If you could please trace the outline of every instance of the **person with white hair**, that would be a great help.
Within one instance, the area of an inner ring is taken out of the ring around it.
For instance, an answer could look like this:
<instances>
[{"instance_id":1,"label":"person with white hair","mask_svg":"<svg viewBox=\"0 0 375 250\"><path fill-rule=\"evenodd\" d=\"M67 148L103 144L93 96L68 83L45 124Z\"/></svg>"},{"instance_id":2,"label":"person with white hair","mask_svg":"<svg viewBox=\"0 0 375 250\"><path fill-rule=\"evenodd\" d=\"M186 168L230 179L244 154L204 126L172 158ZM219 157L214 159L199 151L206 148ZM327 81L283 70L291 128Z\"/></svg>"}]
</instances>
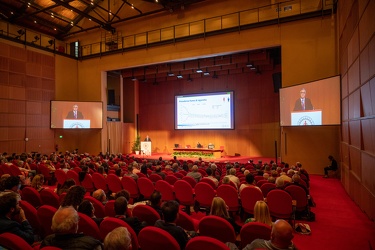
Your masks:
<instances>
[{"instance_id":1,"label":"person with white hair","mask_svg":"<svg viewBox=\"0 0 375 250\"><path fill-rule=\"evenodd\" d=\"M191 170L193 170L186 175L189 176L193 178L193 180L194 178L196 182L198 182L202 179L202 175L201 174L198 170L198 166L196 165L194 165Z\"/></svg>"},{"instance_id":2,"label":"person with white hair","mask_svg":"<svg viewBox=\"0 0 375 250\"><path fill-rule=\"evenodd\" d=\"M104 240L104 250L126 250L131 249L131 239L130 234L126 227L117 227L109 233L107 235Z\"/></svg>"},{"instance_id":3,"label":"person with white hair","mask_svg":"<svg viewBox=\"0 0 375 250\"><path fill-rule=\"evenodd\" d=\"M45 237L41 244L41 248L48 246L52 246L57 247L63 249L90 249L100 250L102 249L102 245L100 241L90 236L86 236L80 233L77 233L78 229L79 216L77 211L71 206L62 207L57 210L52 219L52 224L51 228L54 234Z\"/></svg>"},{"instance_id":4,"label":"person with white hair","mask_svg":"<svg viewBox=\"0 0 375 250\"><path fill-rule=\"evenodd\" d=\"M237 189L238 189L241 183L239 179L236 175L236 169L234 168L230 168L228 172L230 173L226 176L229 177L230 181L231 181L236 185Z\"/></svg>"}]
</instances>

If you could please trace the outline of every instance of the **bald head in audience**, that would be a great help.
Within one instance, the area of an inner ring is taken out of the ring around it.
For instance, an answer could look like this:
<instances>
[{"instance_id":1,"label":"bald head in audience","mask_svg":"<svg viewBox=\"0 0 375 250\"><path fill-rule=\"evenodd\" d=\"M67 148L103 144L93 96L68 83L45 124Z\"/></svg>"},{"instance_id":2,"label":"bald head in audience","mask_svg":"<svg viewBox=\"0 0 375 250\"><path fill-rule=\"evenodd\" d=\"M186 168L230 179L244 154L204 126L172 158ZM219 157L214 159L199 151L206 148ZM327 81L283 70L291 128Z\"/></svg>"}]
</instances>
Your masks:
<instances>
[{"instance_id":1,"label":"bald head in audience","mask_svg":"<svg viewBox=\"0 0 375 250\"><path fill-rule=\"evenodd\" d=\"M271 241L273 245L277 247L282 249L286 249L292 244L292 240L294 236L293 233L293 229L289 223L287 221L283 220L277 220L274 224L272 228L271 235Z\"/></svg>"}]
</instances>

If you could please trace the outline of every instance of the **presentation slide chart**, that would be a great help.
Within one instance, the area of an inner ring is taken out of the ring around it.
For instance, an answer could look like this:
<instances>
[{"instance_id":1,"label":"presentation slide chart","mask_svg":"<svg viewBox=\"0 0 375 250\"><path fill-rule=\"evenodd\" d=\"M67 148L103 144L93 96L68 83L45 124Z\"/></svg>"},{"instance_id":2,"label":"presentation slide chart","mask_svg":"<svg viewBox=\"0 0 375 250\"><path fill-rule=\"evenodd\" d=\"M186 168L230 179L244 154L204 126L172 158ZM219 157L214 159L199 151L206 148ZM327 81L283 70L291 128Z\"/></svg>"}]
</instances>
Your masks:
<instances>
[{"instance_id":1,"label":"presentation slide chart","mask_svg":"<svg viewBox=\"0 0 375 250\"><path fill-rule=\"evenodd\" d=\"M176 129L233 129L233 92L226 92L224 93L203 94L197 95L177 96L176 101Z\"/></svg>"},{"instance_id":2,"label":"presentation slide chart","mask_svg":"<svg viewBox=\"0 0 375 250\"><path fill-rule=\"evenodd\" d=\"M72 119L64 119L64 123L63 128L69 129L90 128L90 120L82 120Z\"/></svg>"}]
</instances>

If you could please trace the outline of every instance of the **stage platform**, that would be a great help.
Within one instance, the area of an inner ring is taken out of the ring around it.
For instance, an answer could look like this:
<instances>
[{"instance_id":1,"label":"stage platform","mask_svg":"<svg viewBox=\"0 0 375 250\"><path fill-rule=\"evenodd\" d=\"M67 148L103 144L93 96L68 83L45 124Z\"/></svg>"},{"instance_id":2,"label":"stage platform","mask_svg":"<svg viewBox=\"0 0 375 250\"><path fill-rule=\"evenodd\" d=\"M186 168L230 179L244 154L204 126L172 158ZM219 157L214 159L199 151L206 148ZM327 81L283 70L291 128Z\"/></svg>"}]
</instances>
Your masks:
<instances>
[{"instance_id":1,"label":"stage platform","mask_svg":"<svg viewBox=\"0 0 375 250\"><path fill-rule=\"evenodd\" d=\"M263 163L267 162L268 164L271 160L275 161L275 157L267 157L253 156L255 157L247 156L232 156L226 155L226 156L214 158L203 158L203 161L210 162L219 162L223 163L228 162L233 163L237 162L242 164L247 163L251 158L256 164L261 159ZM137 158L145 159L150 160L158 160L161 156L163 160L169 160L173 159L173 155L168 153L152 153L152 155L151 156L143 155L129 154L129 156L133 156ZM179 160L190 160L194 161L198 160L198 158L178 157L176 158ZM280 163L280 159L278 159L277 163Z\"/></svg>"}]
</instances>

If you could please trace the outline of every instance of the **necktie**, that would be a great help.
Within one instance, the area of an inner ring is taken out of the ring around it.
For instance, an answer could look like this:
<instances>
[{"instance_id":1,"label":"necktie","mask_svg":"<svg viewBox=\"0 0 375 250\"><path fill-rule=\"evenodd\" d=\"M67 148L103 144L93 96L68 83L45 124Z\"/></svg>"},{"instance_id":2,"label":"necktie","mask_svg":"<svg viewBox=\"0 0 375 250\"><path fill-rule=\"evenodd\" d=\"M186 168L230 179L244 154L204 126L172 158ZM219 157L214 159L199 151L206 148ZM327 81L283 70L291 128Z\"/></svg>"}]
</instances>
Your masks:
<instances>
[{"instance_id":1,"label":"necktie","mask_svg":"<svg viewBox=\"0 0 375 250\"><path fill-rule=\"evenodd\" d=\"M305 109L305 104L304 99L301 100L302 108L304 111Z\"/></svg>"},{"instance_id":2,"label":"necktie","mask_svg":"<svg viewBox=\"0 0 375 250\"><path fill-rule=\"evenodd\" d=\"M74 118L77 119L77 113L78 112L74 111Z\"/></svg>"}]
</instances>

